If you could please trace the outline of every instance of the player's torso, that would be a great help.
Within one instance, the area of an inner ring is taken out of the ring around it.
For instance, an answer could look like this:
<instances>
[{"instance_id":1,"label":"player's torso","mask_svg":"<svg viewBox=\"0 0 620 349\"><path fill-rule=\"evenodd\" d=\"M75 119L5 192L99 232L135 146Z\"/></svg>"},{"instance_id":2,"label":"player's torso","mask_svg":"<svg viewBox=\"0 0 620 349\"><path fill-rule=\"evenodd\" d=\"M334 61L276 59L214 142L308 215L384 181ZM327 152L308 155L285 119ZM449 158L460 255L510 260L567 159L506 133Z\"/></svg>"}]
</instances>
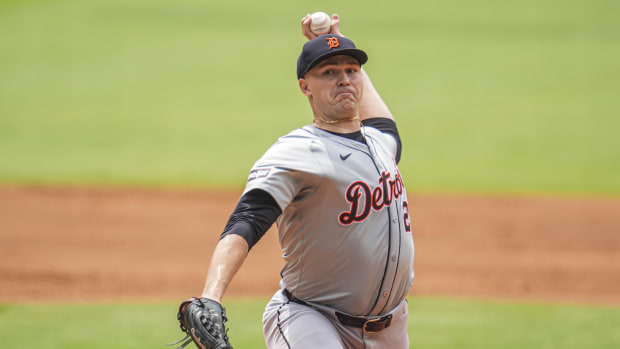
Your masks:
<instances>
[{"instance_id":1,"label":"player's torso","mask_svg":"<svg viewBox=\"0 0 620 349\"><path fill-rule=\"evenodd\" d=\"M313 127L302 128L314 138L311 147L311 160L321 169L307 175L321 178L308 181L313 184L301 190L282 214L278 222L285 263L282 273L284 285L299 298L331 306L347 313L358 315L370 315L386 313L399 304L410 288L413 281L413 240L411 230L411 219L403 180L396 164L377 130L365 128L366 144L332 134Z\"/></svg>"}]
</instances>

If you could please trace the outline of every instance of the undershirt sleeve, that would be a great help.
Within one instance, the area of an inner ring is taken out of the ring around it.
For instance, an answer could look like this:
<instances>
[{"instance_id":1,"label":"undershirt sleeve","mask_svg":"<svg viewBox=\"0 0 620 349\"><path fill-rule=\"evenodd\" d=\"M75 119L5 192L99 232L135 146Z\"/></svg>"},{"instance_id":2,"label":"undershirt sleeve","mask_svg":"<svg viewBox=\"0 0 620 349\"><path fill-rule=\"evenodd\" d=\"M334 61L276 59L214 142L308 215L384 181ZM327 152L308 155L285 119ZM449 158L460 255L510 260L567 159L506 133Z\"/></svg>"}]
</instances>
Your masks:
<instances>
[{"instance_id":1,"label":"undershirt sleeve","mask_svg":"<svg viewBox=\"0 0 620 349\"><path fill-rule=\"evenodd\" d=\"M272 196L264 190L258 189L253 189L242 196L233 212L230 216L223 233L221 234L220 239L227 235L234 234L239 235L246 240L250 249L261 239L280 215L282 211Z\"/></svg>"},{"instance_id":2,"label":"undershirt sleeve","mask_svg":"<svg viewBox=\"0 0 620 349\"><path fill-rule=\"evenodd\" d=\"M384 133L390 134L395 140L397 144L397 148L395 160L399 163L401 156L402 145L400 137L394 120L382 117L375 118L369 118L362 121L364 126L369 126L375 128Z\"/></svg>"}]
</instances>

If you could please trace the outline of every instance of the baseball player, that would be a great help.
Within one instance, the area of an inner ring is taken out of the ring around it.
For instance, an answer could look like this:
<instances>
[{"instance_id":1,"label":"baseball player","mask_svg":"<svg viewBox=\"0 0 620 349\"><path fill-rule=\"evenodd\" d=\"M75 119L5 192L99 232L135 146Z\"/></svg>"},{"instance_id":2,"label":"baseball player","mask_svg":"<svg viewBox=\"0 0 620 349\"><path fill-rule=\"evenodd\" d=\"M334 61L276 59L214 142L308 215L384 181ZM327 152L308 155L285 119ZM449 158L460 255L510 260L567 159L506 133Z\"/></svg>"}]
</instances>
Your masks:
<instances>
[{"instance_id":1,"label":"baseball player","mask_svg":"<svg viewBox=\"0 0 620 349\"><path fill-rule=\"evenodd\" d=\"M314 349L319 348L408 348L406 296L412 285L414 251L410 213L402 177L397 166L401 152L401 141L392 115L373 86L362 66L367 60L367 55L339 32L339 16L333 15L330 33L317 36L311 32L309 15L302 19L302 32L308 38L297 61L297 76L301 92L307 97L314 116L313 122L280 138L253 166L245 189L216 247L208 272L202 300L219 304L229 283L252 247L276 221L285 265L281 272L281 286L266 307L263 317L264 336L268 348Z\"/></svg>"}]
</instances>

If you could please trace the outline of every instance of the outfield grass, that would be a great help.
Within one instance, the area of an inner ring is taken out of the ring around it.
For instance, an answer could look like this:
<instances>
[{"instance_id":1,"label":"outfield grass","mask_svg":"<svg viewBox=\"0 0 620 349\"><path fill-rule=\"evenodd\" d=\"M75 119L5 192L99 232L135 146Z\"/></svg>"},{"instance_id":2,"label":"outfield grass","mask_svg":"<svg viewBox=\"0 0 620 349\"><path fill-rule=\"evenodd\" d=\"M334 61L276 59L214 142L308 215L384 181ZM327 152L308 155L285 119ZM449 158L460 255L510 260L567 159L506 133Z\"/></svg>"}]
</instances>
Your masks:
<instances>
[{"instance_id":1,"label":"outfield grass","mask_svg":"<svg viewBox=\"0 0 620 349\"><path fill-rule=\"evenodd\" d=\"M253 162L281 135L311 120L311 113L295 82L295 61L303 42L298 21L305 13L319 9L342 14L344 31L371 55L366 69L398 119L405 147L401 168L409 190L436 191L565 192L620 193L620 117L620 84L620 2L607 0L441 1L387 1L360 3L356 1L314 1L310 7L307 3L281 0L265 3L244 1L79 0L3 0L0 9L0 182L216 186L241 187Z\"/></svg>"},{"instance_id":2,"label":"outfield grass","mask_svg":"<svg viewBox=\"0 0 620 349\"><path fill-rule=\"evenodd\" d=\"M526 348L566 349L579 348L620 348L620 309L588 306L549 305L525 303L490 302L428 298L413 298L410 302L409 336L413 347L422 349L489 348L519 349ZM156 348L182 337L175 318L176 304L166 303L162 304L107 304L23 305L7 304L0 306L0 336L3 348L60 348L64 349L79 348ZM262 333L261 316L266 300L237 300L227 302L231 338L236 348L265 348Z\"/></svg>"}]
</instances>

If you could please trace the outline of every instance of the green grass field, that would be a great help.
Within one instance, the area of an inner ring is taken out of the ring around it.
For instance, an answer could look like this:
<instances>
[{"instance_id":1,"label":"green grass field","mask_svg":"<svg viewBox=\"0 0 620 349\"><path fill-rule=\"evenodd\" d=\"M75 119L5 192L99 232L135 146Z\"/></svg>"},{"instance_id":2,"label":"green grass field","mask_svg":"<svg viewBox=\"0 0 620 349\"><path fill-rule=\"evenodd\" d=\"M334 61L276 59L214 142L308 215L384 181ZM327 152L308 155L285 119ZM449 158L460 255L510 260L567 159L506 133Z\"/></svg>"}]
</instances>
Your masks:
<instances>
[{"instance_id":1,"label":"green grass field","mask_svg":"<svg viewBox=\"0 0 620 349\"><path fill-rule=\"evenodd\" d=\"M253 162L281 135L311 121L310 110L295 81L295 61L303 42L298 23L303 14L320 9L341 14L343 31L369 53L368 72L398 120L405 147L401 168L410 191L593 193L617 195L620 191L620 139L615 135L620 127L620 39L620 2L609 0L441 1L388 1L361 3L357 1L315 1L311 7L307 3L281 0L268 3L239 1L92 0L87 2L74 0L2 0L0 10L0 183L71 183L117 185L162 185L241 188Z\"/></svg>"},{"instance_id":2,"label":"green grass field","mask_svg":"<svg viewBox=\"0 0 620 349\"><path fill-rule=\"evenodd\" d=\"M579 306L567 306L519 303L470 301L435 298L412 298L410 302L409 334L412 347L421 349L494 348L514 349L531 348L542 348L549 349L616 348L620 346L620 309ZM171 303L160 304L30 305L0 305L0 336L4 348L46 348L50 349L95 348L163 348L163 344L182 338L182 334L175 322L176 305ZM231 338L236 348L265 348L262 332L261 317L266 300L237 300L227 302Z\"/></svg>"}]
</instances>

